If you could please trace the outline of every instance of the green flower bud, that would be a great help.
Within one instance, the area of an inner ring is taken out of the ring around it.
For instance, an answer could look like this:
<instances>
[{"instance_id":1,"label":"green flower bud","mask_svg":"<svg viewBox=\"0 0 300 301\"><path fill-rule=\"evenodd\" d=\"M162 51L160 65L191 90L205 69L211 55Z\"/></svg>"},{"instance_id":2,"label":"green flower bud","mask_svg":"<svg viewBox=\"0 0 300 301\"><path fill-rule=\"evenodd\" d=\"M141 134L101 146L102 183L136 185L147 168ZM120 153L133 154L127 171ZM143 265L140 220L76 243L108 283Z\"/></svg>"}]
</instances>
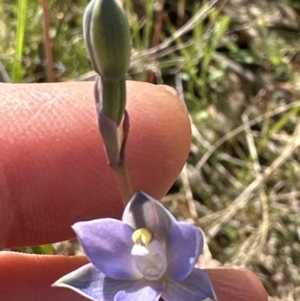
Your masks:
<instances>
[{"instance_id":1,"label":"green flower bud","mask_svg":"<svg viewBox=\"0 0 300 301\"><path fill-rule=\"evenodd\" d=\"M122 120L125 111L126 101L126 84L125 77L117 81L112 81L110 80L106 81L103 77L95 82L95 97L97 105L97 114L99 115L100 111L101 111L113 120L119 126Z\"/></svg>"},{"instance_id":2,"label":"green flower bud","mask_svg":"<svg viewBox=\"0 0 300 301\"><path fill-rule=\"evenodd\" d=\"M85 12L83 22L83 28L84 38L87 46L94 70L106 80L117 81L124 77L130 63L131 45L130 30L127 18L119 0L92 0L89 4Z\"/></svg>"}]
</instances>

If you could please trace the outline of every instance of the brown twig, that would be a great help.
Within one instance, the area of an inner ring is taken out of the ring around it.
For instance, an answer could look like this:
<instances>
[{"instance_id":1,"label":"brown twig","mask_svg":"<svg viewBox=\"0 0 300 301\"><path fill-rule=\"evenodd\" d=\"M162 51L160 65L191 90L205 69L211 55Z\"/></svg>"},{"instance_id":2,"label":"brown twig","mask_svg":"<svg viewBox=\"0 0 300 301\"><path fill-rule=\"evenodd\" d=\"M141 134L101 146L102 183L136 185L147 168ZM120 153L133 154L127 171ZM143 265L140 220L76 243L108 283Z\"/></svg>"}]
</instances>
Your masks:
<instances>
[{"instance_id":1,"label":"brown twig","mask_svg":"<svg viewBox=\"0 0 300 301\"><path fill-rule=\"evenodd\" d=\"M54 82L56 81L55 77L52 50L52 45L50 35L50 21L49 12L48 1L46 0L42 0L43 14L43 18L44 38L44 43L46 59L46 70L47 74L48 82Z\"/></svg>"}]
</instances>

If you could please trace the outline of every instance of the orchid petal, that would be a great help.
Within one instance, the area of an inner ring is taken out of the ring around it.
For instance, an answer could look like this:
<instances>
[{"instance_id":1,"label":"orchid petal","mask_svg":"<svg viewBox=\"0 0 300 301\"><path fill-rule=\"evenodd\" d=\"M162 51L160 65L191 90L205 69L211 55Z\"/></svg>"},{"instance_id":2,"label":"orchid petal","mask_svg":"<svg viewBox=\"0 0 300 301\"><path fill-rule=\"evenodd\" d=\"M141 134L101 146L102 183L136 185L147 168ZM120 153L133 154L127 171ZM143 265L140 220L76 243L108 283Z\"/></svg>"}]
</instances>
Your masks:
<instances>
[{"instance_id":1,"label":"orchid petal","mask_svg":"<svg viewBox=\"0 0 300 301\"><path fill-rule=\"evenodd\" d=\"M151 231L161 242L165 241L170 228L173 224L177 222L175 218L156 200L143 192L138 191L127 205L123 214L122 221L137 229L145 227Z\"/></svg>"},{"instance_id":2,"label":"orchid petal","mask_svg":"<svg viewBox=\"0 0 300 301\"><path fill-rule=\"evenodd\" d=\"M84 222L79 222L73 225L73 228L77 235L85 253L95 267L109 277L116 280L134 280L142 278L142 275L136 267L134 257L130 254L133 246L133 242L131 237L134 230L129 226L121 221L107 218L108 219L101 219Z\"/></svg>"},{"instance_id":3,"label":"orchid petal","mask_svg":"<svg viewBox=\"0 0 300 301\"><path fill-rule=\"evenodd\" d=\"M154 239L147 247L138 246L138 247L144 248L143 254L137 254L140 252L137 252L134 254L136 265L138 269L143 275L145 279L152 280L157 280L162 277L165 272L167 268L167 261L165 251L161 244L158 240ZM134 252L134 247L133 250Z\"/></svg>"},{"instance_id":4,"label":"orchid petal","mask_svg":"<svg viewBox=\"0 0 300 301\"><path fill-rule=\"evenodd\" d=\"M204 238L202 231L198 228L192 225L183 222L179 222L172 225L168 234L167 240L167 244L168 264L169 268L168 271L170 279L174 281L181 281L185 279L190 273L193 269L197 261L199 256L203 252Z\"/></svg>"},{"instance_id":5,"label":"orchid petal","mask_svg":"<svg viewBox=\"0 0 300 301\"><path fill-rule=\"evenodd\" d=\"M54 283L52 286L57 287L63 287L68 288L85 297L91 300L96 301L114 301L115 295L120 291L126 290L134 285L135 281L130 281L114 280L105 276L103 273L98 270L91 264L87 264L72 272L66 275Z\"/></svg>"},{"instance_id":6,"label":"orchid petal","mask_svg":"<svg viewBox=\"0 0 300 301\"><path fill-rule=\"evenodd\" d=\"M213 290L213 288L209 278L207 274L204 270L198 269L195 268L185 280L181 282L175 282L171 281L167 282L165 290L161 297L166 301L209 301L218 300Z\"/></svg>"},{"instance_id":7,"label":"orchid petal","mask_svg":"<svg viewBox=\"0 0 300 301\"><path fill-rule=\"evenodd\" d=\"M161 282L150 281L144 280L140 280L134 284L130 287L121 291L119 291L115 297L114 301L134 301L138 300L149 301L158 301L164 289L164 284Z\"/></svg>"}]
</instances>

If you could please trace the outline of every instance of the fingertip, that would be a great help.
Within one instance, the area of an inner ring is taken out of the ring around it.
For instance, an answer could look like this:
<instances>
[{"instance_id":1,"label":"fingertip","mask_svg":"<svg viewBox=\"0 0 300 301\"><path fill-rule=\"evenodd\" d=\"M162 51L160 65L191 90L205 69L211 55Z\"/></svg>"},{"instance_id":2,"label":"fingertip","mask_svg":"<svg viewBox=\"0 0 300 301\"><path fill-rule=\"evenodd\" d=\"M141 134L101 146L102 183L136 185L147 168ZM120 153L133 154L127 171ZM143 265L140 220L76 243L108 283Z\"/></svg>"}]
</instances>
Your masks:
<instances>
[{"instance_id":1,"label":"fingertip","mask_svg":"<svg viewBox=\"0 0 300 301\"><path fill-rule=\"evenodd\" d=\"M179 95L178 94L176 90L177 89L175 89L172 87L164 84L160 84L156 86L158 87L157 88L164 90L170 93L175 96Z\"/></svg>"},{"instance_id":2,"label":"fingertip","mask_svg":"<svg viewBox=\"0 0 300 301\"><path fill-rule=\"evenodd\" d=\"M131 128L129 137L127 154L129 168L134 190L142 190L154 197L159 199L165 195L178 176L181 170L189 152L191 143L191 127L187 111L183 102L179 100L174 93L170 93L169 89L174 90L170 87L153 85L148 83L134 82L127 82L128 94L128 109L130 117ZM141 170L140 166L145 166L144 170Z\"/></svg>"},{"instance_id":3,"label":"fingertip","mask_svg":"<svg viewBox=\"0 0 300 301\"><path fill-rule=\"evenodd\" d=\"M108 165L98 130L93 95L93 83L65 83L47 84L1 85L2 89L0 96L0 178L0 208L1 212L0 227L0 245L11 247L26 245L42 244L67 239L75 235L69 226L78 221L106 217L119 218L123 209L122 202L114 176ZM175 96L164 88L145 83L127 82L128 107L131 126L127 147L127 160L134 190L140 189L159 199L168 191L178 175L188 155L191 139L191 132L189 120L184 104Z\"/></svg>"},{"instance_id":4,"label":"fingertip","mask_svg":"<svg viewBox=\"0 0 300 301\"><path fill-rule=\"evenodd\" d=\"M218 269L207 269L207 272L210 278L216 294L218 298L218 301L268 301L268 296L260 280L254 273L249 270L245 269L236 269L220 268Z\"/></svg>"},{"instance_id":5,"label":"fingertip","mask_svg":"<svg viewBox=\"0 0 300 301\"><path fill-rule=\"evenodd\" d=\"M12 252L0 252L0 283L5 284L0 286L0 292L1 300L18 301L30 301L34 300L53 301L59 300L70 301L84 301L86 299L70 290L51 286L61 277L87 263L87 258L84 256L70 256L25 254Z\"/></svg>"}]
</instances>

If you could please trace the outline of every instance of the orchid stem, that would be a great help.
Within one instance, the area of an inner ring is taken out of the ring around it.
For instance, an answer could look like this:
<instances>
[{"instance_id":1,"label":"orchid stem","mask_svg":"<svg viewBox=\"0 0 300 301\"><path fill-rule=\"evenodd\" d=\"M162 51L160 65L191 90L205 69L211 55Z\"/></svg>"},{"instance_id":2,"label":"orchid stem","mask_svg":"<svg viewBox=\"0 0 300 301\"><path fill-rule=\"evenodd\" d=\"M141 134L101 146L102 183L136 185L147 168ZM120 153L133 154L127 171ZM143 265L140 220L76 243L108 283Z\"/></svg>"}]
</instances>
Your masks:
<instances>
[{"instance_id":1,"label":"orchid stem","mask_svg":"<svg viewBox=\"0 0 300 301\"><path fill-rule=\"evenodd\" d=\"M95 87L94 91L98 121L99 130L102 137L103 142L108 161L109 164L114 172L121 194L123 202L125 206L133 196L133 193L128 172L125 155L126 145L129 133L130 124L129 123L129 116L127 111L125 109L123 119L118 127L116 122L108 116L102 111L101 102L103 98L101 84L99 78L95 81Z\"/></svg>"},{"instance_id":2,"label":"orchid stem","mask_svg":"<svg viewBox=\"0 0 300 301\"><path fill-rule=\"evenodd\" d=\"M133 195L133 191L132 190L130 181L128 173L126 161L124 159L119 165L113 168L114 173L121 193L124 206L129 202Z\"/></svg>"},{"instance_id":3,"label":"orchid stem","mask_svg":"<svg viewBox=\"0 0 300 301\"><path fill-rule=\"evenodd\" d=\"M120 150L120 160L118 164L118 165L113 168L119 187L122 196L123 202L125 206L129 201L132 198L133 194L131 183L129 177L126 161L125 154L126 145L129 133L130 124L129 123L129 116L127 111L125 110L123 122L122 127L123 136L122 138L122 142Z\"/></svg>"},{"instance_id":4,"label":"orchid stem","mask_svg":"<svg viewBox=\"0 0 300 301\"><path fill-rule=\"evenodd\" d=\"M130 65L131 49L130 26L125 12L119 0L94 0L89 3L85 11L83 19L83 35L93 67L98 75L95 82L94 89L94 93L99 130L101 135L108 161L110 166L114 172L122 197L124 205L128 203L133 195L125 158L125 149L129 131L129 116L126 110L126 73Z\"/></svg>"}]
</instances>

